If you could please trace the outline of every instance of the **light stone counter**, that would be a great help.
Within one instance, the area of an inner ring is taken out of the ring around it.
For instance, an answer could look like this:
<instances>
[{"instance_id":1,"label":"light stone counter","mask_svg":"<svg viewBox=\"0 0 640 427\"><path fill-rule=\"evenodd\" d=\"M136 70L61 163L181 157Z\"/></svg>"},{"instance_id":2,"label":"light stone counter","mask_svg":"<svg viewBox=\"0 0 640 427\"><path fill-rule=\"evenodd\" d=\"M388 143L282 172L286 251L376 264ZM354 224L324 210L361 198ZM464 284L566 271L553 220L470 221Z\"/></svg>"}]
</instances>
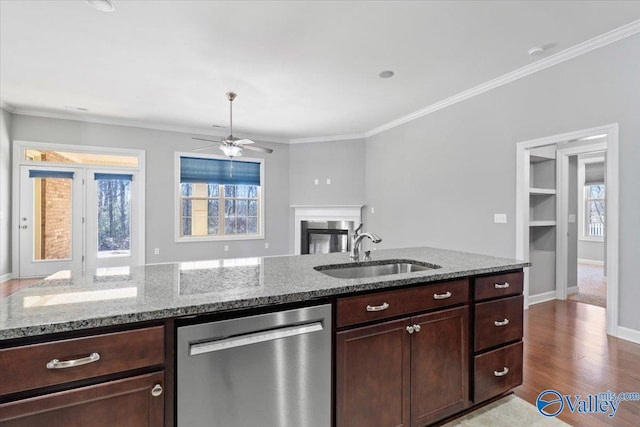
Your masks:
<instances>
[{"instance_id":1,"label":"light stone counter","mask_svg":"<svg viewBox=\"0 0 640 427\"><path fill-rule=\"evenodd\" d=\"M426 271L361 279L335 279L313 269L317 266L332 264L348 264L348 253L232 259L99 269L84 275L74 272L60 272L7 297L0 297L0 341L44 334L225 311L306 301L369 290L389 288L523 268L530 265L528 262L432 248L409 248L403 249L374 251L374 260L393 259L408 259L441 266L441 268Z\"/></svg>"}]
</instances>

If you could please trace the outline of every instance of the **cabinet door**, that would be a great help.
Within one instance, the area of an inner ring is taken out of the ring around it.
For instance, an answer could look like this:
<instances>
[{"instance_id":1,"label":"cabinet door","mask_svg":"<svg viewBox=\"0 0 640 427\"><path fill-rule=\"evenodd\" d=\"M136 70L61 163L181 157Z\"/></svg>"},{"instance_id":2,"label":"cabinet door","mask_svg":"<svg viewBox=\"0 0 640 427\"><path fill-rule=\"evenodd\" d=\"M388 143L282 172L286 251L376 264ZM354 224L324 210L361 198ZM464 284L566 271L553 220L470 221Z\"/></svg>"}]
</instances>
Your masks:
<instances>
[{"instance_id":1,"label":"cabinet door","mask_svg":"<svg viewBox=\"0 0 640 427\"><path fill-rule=\"evenodd\" d=\"M409 427L410 334L405 328L410 325L409 318L350 330L337 333L336 342L336 427Z\"/></svg>"},{"instance_id":2,"label":"cabinet door","mask_svg":"<svg viewBox=\"0 0 640 427\"><path fill-rule=\"evenodd\" d=\"M164 393L154 397L151 391L157 384L164 388L164 372L158 372L65 391L3 404L0 405L0 427L32 427L36 426L59 427L161 427L164 423Z\"/></svg>"},{"instance_id":3,"label":"cabinet door","mask_svg":"<svg viewBox=\"0 0 640 427\"><path fill-rule=\"evenodd\" d=\"M468 349L468 326L469 310L467 306L414 317L412 322L420 327L411 336L411 363L412 367L411 386L411 414L412 426L424 426L461 410L468 405L469 368Z\"/></svg>"}]
</instances>

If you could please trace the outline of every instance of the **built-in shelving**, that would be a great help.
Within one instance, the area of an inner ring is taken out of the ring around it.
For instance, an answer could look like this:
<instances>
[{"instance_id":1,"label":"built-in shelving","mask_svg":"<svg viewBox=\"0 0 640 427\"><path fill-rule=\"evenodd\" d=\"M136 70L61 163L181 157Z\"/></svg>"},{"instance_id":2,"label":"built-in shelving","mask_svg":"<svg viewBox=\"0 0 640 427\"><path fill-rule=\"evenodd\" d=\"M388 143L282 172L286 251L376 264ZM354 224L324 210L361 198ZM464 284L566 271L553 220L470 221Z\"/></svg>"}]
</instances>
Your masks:
<instances>
[{"instance_id":1,"label":"built-in shelving","mask_svg":"<svg viewBox=\"0 0 640 427\"><path fill-rule=\"evenodd\" d=\"M529 226L532 227L548 227L557 225L555 220L535 220L529 222Z\"/></svg>"},{"instance_id":2,"label":"built-in shelving","mask_svg":"<svg viewBox=\"0 0 640 427\"><path fill-rule=\"evenodd\" d=\"M556 193L556 189L542 188L530 188L529 191L530 195L555 195Z\"/></svg>"}]
</instances>

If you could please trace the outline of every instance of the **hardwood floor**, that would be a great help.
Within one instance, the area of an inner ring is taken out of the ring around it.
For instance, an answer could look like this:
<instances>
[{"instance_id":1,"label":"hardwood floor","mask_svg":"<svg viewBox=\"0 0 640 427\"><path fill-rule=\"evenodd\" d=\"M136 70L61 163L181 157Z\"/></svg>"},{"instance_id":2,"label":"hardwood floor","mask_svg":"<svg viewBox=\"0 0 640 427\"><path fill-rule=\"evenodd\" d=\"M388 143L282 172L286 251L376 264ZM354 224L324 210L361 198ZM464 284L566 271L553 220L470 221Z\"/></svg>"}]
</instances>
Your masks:
<instances>
[{"instance_id":1,"label":"hardwood floor","mask_svg":"<svg viewBox=\"0 0 640 427\"><path fill-rule=\"evenodd\" d=\"M0 284L0 297L4 297L12 294L23 288L27 287L40 281L43 278L30 278L28 279L15 279L9 280Z\"/></svg>"},{"instance_id":2,"label":"hardwood floor","mask_svg":"<svg viewBox=\"0 0 640 427\"><path fill-rule=\"evenodd\" d=\"M610 391L640 393L640 345L608 336L605 331L605 308L576 302L555 300L531 306L529 310L525 310L524 321L524 382L514 391L517 396L535 405L537 397L543 390L554 389L563 395L582 396ZM615 425L635 427L640 426L640 401L625 401L620 403L614 418L601 414L587 414L571 413L566 404L558 418L574 426L592 426Z\"/></svg>"}]
</instances>

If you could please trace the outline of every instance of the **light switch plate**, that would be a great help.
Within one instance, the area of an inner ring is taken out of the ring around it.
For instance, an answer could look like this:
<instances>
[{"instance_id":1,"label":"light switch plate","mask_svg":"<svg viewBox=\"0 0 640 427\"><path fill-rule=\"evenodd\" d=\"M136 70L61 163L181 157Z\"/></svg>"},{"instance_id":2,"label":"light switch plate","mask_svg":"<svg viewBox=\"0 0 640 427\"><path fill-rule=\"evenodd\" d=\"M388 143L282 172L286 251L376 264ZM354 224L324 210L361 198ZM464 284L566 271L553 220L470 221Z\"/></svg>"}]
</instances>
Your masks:
<instances>
[{"instance_id":1,"label":"light switch plate","mask_svg":"<svg viewBox=\"0 0 640 427\"><path fill-rule=\"evenodd\" d=\"M494 214L494 223L507 223L507 214Z\"/></svg>"},{"instance_id":2,"label":"light switch plate","mask_svg":"<svg viewBox=\"0 0 640 427\"><path fill-rule=\"evenodd\" d=\"M569 214L568 221L570 223L575 223L576 221L576 215L574 214Z\"/></svg>"}]
</instances>

